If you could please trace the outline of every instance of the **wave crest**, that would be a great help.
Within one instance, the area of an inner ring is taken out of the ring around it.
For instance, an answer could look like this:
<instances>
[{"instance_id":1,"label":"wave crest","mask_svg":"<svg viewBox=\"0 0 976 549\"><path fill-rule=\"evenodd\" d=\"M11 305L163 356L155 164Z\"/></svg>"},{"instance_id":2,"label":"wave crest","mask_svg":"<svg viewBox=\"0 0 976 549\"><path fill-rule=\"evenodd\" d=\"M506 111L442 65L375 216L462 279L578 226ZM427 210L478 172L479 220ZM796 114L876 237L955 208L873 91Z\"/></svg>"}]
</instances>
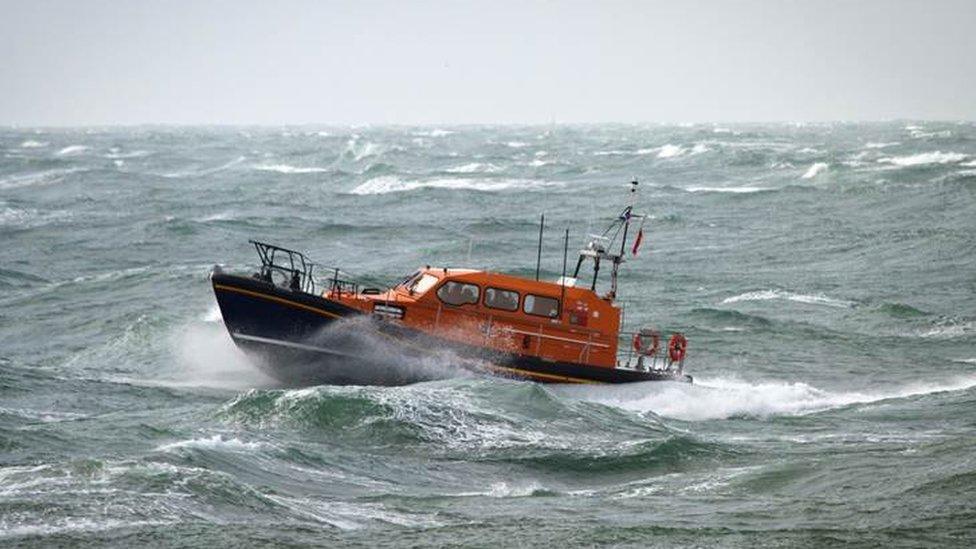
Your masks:
<instances>
[{"instance_id":1,"label":"wave crest","mask_svg":"<svg viewBox=\"0 0 976 549\"><path fill-rule=\"evenodd\" d=\"M357 195L373 195L412 191L423 189L438 189L465 190L487 192L496 192L508 190L529 190L544 187L563 185L562 183L536 180L516 179L479 179L457 178L437 178L409 180L394 176L382 176L366 181L348 192Z\"/></svg>"}]
</instances>

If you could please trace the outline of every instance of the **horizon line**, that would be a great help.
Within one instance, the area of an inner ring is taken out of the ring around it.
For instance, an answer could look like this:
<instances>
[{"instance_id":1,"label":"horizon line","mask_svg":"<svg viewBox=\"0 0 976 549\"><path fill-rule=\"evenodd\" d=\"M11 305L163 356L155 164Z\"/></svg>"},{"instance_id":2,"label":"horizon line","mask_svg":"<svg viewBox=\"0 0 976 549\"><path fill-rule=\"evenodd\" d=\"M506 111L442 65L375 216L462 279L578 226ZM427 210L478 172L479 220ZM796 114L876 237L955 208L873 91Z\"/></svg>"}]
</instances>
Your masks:
<instances>
[{"instance_id":1,"label":"horizon line","mask_svg":"<svg viewBox=\"0 0 976 549\"><path fill-rule=\"evenodd\" d=\"M32 124L0 123L0 128L18 130L132 128L159 127L166 128L284 128L288 127L353 128L371 127L386 128L411 128L426 127L455 128L478 127L541 127L604 126L639 126L684 127L726 125L832 125L855 124L883 124L913 122L957 124L976 124L976 119L951 119L898 117L885 119L837 119L791 120L774 119L766 120L717 120L676 122L654 121L632 121L628 122L614 121L538 122L426 122L419 123L385 122L338 123L334 122L193 122L149 122L115 123L51 124Z\"/></svg>"}]
</instances>

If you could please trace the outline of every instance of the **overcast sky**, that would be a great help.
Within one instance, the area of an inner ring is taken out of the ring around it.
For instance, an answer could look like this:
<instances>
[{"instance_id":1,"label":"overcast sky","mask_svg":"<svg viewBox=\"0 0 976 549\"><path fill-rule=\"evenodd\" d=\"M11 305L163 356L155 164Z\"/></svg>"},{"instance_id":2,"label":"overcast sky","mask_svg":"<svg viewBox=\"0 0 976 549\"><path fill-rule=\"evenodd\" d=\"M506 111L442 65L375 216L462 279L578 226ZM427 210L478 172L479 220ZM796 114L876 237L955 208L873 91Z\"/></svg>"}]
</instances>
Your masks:
<instances>
[{"instance_id":1,"label":"overcast sky","mask_svg":"<svg viewBox=\"0 0 976 549\"><path fill-rule=\"evenodd\" d=\"M0 0L0 124L35 125L135 124L141 123L318 124L394 123L399 124L597 122L791 121L913 119L976 119L976 0L880 1L642 1L543 2L271 1L183 2Z\"/></svg>"}]
</instances>

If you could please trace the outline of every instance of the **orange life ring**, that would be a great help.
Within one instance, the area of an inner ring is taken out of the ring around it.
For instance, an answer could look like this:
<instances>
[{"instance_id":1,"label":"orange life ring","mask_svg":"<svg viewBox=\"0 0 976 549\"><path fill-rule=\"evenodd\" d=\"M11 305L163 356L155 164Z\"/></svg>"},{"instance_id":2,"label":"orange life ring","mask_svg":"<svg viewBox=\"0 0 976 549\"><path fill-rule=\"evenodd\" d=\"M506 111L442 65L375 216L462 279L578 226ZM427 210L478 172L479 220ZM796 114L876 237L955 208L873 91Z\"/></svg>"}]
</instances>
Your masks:
<instances>
[{"instance_id":1,"label":"orange life ring","mask_svg":"<svg viewBox=\"0 0 976 549\"><path fill-rule=\"evenodd\" d=\"M659 334L656 331L649 334L651 338L651 343L650 347L646 349L644 348L642 334L639 332L635 333L633 339L633 345L634 349L637 353L650 356L656 354L659 348L660 340Z\"/></svg>"},{"instance_id":2,"label":"orange life ring","mask_svg":"<svg viewBox=\"0 0 976 549\"><path fill-rule=\"evenodd\" d=\"M683 334L679 333L674 333L669 340L668 345L668 351L669 357L672 362L680 362L684 360L687 348L687 340Z\"/></svg>"}]
</instances>

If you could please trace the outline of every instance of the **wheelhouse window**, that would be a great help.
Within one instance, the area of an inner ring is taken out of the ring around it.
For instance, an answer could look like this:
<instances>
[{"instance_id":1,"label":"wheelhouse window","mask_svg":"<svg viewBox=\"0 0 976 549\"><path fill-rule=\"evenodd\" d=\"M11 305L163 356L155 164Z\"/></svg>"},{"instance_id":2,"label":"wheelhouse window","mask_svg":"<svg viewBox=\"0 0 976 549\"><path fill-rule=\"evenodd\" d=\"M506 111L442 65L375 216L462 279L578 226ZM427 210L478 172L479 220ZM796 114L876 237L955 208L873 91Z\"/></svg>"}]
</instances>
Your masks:
<instances>
[{"instance_id":1,"label":"wheelhouse window","mask_svg":"<svg viewBox=\"0 0 976 549\"><path fill-rule=\"evenodd\" d=\"M519 307L519 296L518 292L495 288L488 287L485 292L484 304L490 308L499 309L509 311L517 311Z\"/></svg>"},{"instance_id":2,"label":"wheelhouse window","mask_svg":"<svg viewBox=\"0 0 976 549\"><path fill-rule=\"evenodd\" d=\"M529 294L525 296L523 308L524 313L551 318L555 318L559 316L559 300L554 298L546 297Z\"/></svg>"},{"instance_id":3,"label":"wheelhouse window","mask_svg":"<svg viewBox=\"0 0 976 549\"><path fill-rule=\"evenodd\" d=\"M452 281L448 281L437 290L437 296L445 303L451 305L456 305L475 304L479 301L480 289L477 285Z\"/></svg>"},{"instance_id":4,"label":"wheelhouse window","mask_svg":"<svg viewBox=\"0 0 976 549\"><path fill-rule=\"evenodd\" d=\"M435 285L439 280L437 277L427 273L425 273L409 283L408 289L411 294L424 294Z\"/></svg>"}]
</instances>

